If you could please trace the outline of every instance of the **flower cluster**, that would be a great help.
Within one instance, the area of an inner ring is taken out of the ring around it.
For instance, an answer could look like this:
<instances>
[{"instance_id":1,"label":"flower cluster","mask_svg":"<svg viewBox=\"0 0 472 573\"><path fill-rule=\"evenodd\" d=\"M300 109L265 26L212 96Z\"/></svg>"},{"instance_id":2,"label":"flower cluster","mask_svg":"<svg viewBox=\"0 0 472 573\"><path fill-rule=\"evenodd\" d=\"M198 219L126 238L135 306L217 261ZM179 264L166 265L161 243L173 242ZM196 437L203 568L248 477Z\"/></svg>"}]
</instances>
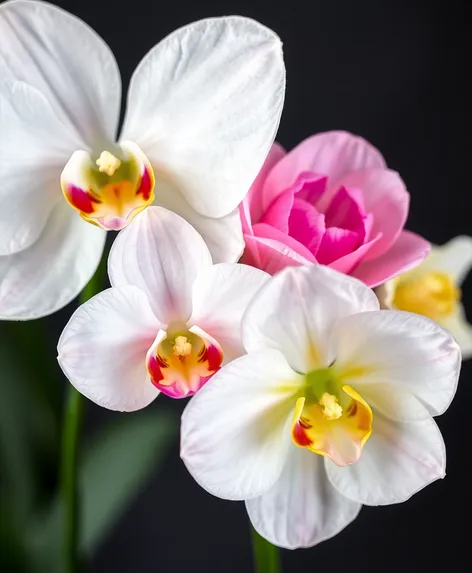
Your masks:
<instances>
[{"instance_id":1,"label":"flower cluster","mask_svg":"<svg viewBox=\"0 0 472 573\"><path fill-rule=\"evenodd\" d=\"M281 44L276 34L255 21L241 17L214 18L193 23L169 35L146 55L131 79L123 127L118 129L121 89L118 67L106 44L80 20L51 5L31 0L12 0L0 6L0 316L5 319L31 319L50 314L73 300L91 278L102 256L107 231L118 231L107 260L110 287L75 310L58 343L58 362L73 386L92 401L111 410L132 411L148 406L161 392L173 398L192 397L182 416L181 457L192 476L205 490L224 499L244 500L254 528L273 544L288 548L312 546L338 533L357 517L361 506L400 503L445 473L445 446L433 418L446 410L455 394L463 354L472 355L472 328L466 323L459 287L472 263L472 239L461 237L431 251L428 241L404 229L410 197L399 174L389 169L380 152L363 139L344 132L328 132L308 138L288 153L274 142L284 101L285 75Z\"/></svg>"}]
</instances>

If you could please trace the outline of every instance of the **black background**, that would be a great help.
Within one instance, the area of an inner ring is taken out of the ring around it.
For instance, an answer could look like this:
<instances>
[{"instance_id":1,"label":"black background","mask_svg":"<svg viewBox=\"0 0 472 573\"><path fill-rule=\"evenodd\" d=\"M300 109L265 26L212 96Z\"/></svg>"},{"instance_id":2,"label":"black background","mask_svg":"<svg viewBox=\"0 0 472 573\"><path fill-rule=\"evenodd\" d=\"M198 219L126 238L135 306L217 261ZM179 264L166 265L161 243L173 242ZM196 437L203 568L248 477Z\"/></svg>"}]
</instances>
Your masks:
<instances>
[{"instance_id":1,"label":"black background","mask_svg":"<svg viewBox=\"0 0 472 573\"><path fill-rule=\"evenodd\" d=\"M55 2L83 19L105 39L117 58L126 87L137 63L154 44L179 26L207 16L238 14L253 17L275 30L283 40L287 73L287 96L277 140L289 149L307 136L323 130L344 129L365 137L382 151L390 167L400 172L412 196L408 228L439 244L459 234L472 234L471 148L466 104L472 101L466 87L471 68L466 59L467 3L451 0L434 2L375 0L312 0L308 2L251 0L182 2L158 0L73 0ZM460 572L470 570L470 537L466 528L472 509L471 450L472 362L464 366L459 391L449 411L438 420L447 445L448 461L447 476L400 505L363 509L359 518L338 536L314 548L283 553L284 573L307 572L419 573L453 568ZM215 499L195 485L178 457L177 439L167 462L117 525L90 565L92 573L187 573L191 571L213 573L251 573L252 565L249 529L243 504ZM88 403L87 431L118 416ZM160 397L152 407L157 417L164 408L181 411L185 403ZM71 312L67 308L49 321L55 338ZM472 276L463 287L468 315L472 317Z\"/></svg>"}]
</instances>

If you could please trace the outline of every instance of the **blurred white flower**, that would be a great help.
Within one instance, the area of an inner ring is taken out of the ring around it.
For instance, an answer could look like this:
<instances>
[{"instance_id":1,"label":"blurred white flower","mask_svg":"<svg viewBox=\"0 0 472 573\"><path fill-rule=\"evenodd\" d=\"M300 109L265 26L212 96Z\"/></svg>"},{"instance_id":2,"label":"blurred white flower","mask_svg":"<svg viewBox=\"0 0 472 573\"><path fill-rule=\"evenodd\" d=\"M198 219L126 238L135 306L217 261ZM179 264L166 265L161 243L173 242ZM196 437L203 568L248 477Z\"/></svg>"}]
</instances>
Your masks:
<instances>
[{"instance_id":1,"label":"blurred white flower","mask_svg":"<svg viewBox=\"0 0 472 573\"><path fill-rule=\"evenodd\" d=\"M242 321L243 343L248 354L223 367L187 406L182 419L181 456L196 481L209 492L224 499L244 500L255 529L273 544L288 548L311 546L337 534L357 516L362 504L375 505L402 502L445 473L445 447L440 433L431 416L444 413L454 395L461 365L460 350L450 334L428 318L399 311L381 310L373 291L357 280L322 266L287 268L266 283L251 302Z\"/></svg>"},{"instance_id":2,"label":"blurred white flower","mask_svg":"<svg viewBox=\"0 0 472 573\"><path fill-rule=\"evenodd\" d=\"M433 246L431 252L424 262L414 269L391 280L375 290L382 307L410 311L429 317L451 332L461 348L463 359L472 358L472 327L466 319L464 308L461 302L461 285L472 267L472 238L467 236L458 236L442 246Z\"/></svg>"},{"instance_id":3,"label":"blurred white flower","mask_svg":"<svg viewBox=\"0 0 472 573\"><path fill-rule=\"evenodd\" d=\"M89 281L100 260L105 239L104 229L118 230L153 201L175 211L196 227L207 243L215 261L233 262L240 256L244 245L237 207L261 167L276 134L284 99L285 75L280 39L271 31L253 20L237 16L203 20L179 29L155 46L142 60L131 79L123 128L118 135L121 94L121 82L117 64L108 46L81 20L48 3L26 0L10 0L0 7L0 318L33 319L53 312L71 301Z\"/></svg>"}]
</instances>

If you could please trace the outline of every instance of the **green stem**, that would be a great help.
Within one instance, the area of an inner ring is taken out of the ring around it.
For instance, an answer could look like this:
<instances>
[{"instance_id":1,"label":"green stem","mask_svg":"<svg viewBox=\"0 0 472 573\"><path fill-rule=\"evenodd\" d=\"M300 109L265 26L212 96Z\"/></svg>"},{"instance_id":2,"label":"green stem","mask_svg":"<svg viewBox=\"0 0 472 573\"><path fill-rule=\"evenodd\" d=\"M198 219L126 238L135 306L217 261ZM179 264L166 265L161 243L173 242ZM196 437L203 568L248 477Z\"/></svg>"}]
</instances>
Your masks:
<instances>
[{"instance_id":1,"label":"green stem","mask_svg":"<svg viewBox=\"0 0 472 573\"><path fill-rule=\"evenodd\" d=\"M64 532L65 537L64 542L64 573L76 573L78 569L78 533L79 525L77 479L77 459L78 439L84 407L83 399L80 393L76 391L74 387L70 385L67 398L62 444L62 490L65 515Z\"/></svg>"},{"instance_id":2,"label":"green stem","mask_svg":"<svg viewBox=\"0 0 472 573\"><path fill-rule=\"evenodd\" d=\"M64 519L64 573L77 573L80 567L79 550L79 532L80 522L77 478L78 444L85 403L83 396L69 383L63 424L62 445L61 475ZM84 303L101 290L106 270L106 255L104 255L95 274L83 290L80 296L80 302Z\"/></svg>"},{"instance_id":3,"label":"green stem","mask_svg":"<svg viewBox=\"0 0 472 573\"><path fill-rule=\"evenodd\" d=\"M279 549L270 543L258 534L252 526L251 527L254 562L255 573L282 573L282 570Z\"/></svg>"}]
</instances>

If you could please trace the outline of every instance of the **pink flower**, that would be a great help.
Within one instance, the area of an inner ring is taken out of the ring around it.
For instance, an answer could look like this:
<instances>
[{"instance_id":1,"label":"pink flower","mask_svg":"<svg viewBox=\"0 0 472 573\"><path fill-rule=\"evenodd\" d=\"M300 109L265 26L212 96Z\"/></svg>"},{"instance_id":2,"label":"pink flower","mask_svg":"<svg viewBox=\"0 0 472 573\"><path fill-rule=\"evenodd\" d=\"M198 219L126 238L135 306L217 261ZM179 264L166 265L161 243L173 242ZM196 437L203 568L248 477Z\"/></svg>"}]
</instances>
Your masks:
<instances>
[{"instance_id":1,"label":"pink flower","mask_svg":"<svg viewBox=\"0 0 472 573\"><path fill-rule=\"evenodd\" d=\"M246 247L241 261L273 274L286 266L319 263L359 278L369 286L373 287L418 265L428 254L430 246L423 238L404 229L409 207L409 195L402 180L397 173L389 169L379 151L363 139L344 132L333 131L319 134L305 140L288 153L279 144L274 144L258 176L240 207L240 211Z\"/></svg>"}]
</instances>

